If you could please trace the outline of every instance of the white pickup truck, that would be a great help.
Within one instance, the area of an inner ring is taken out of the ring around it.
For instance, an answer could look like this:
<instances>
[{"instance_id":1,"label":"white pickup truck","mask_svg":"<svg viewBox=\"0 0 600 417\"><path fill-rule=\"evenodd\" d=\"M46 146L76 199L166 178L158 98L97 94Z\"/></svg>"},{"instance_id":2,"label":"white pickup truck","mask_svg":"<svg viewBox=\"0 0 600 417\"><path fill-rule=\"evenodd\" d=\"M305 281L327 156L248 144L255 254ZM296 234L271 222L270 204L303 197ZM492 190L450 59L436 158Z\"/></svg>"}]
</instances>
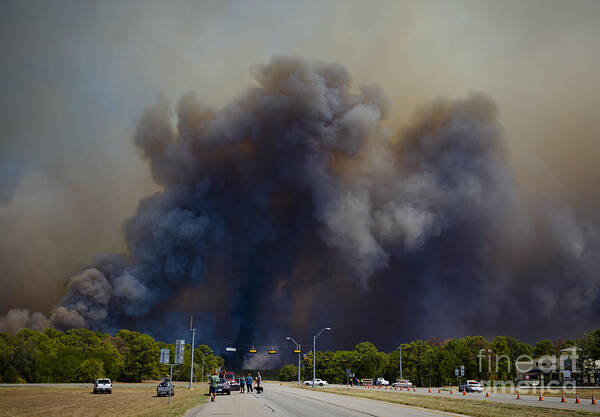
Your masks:
<instances>
[{"instance_id":1,"label":"white pickup truck","mask_svg":"<svg viewBox=\"0 0 600 417\"><path fill-rule=\"evenodd\" d=\"M377 378L376 383L377 386L389 386L389 381L382 377L378 377L380 378Z\"/></svg>"},{"instance_id":2,"label":"white pickup truck","mask_svg":"<svg viewBox=\"0 0 600 417\"><path fill-rule=\"evenodd\" d=\"M93 392L95 394L101 393L105 393L112 394L112 383L110 379L103 378L105 379L97 379L94 385Z\"/></svg>"}]
</instances>

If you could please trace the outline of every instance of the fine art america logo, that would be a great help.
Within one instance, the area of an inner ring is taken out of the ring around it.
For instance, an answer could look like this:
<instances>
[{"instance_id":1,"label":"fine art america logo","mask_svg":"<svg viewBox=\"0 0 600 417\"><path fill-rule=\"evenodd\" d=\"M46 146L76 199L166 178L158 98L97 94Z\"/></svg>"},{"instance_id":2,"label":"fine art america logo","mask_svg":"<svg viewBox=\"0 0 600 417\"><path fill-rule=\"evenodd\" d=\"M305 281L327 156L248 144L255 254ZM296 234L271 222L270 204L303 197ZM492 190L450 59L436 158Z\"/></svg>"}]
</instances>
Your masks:
<instances>
[{"instance_id":1,"label":"fine art america logo","mask_svg":"<svg viewBox=\"0 0 600 417\"><path fill-rule=\"evenodd\" d=\"M560 356L554 355L544 355L537 358L527 355L521 355L514 362L506 355L493 355L492 350L480 349L478 355L479 375L501 374L506 370L509 375L513 375L513 368L516 375L517 383L512 380L498 380L482 381L487 387L501 387L505 389L536 388L547 388L558 387L571 388L576 386L576 380L571 376L578 372L577 366L578 362L577 348L565 349Z\"/></svg>"}]
</instances>

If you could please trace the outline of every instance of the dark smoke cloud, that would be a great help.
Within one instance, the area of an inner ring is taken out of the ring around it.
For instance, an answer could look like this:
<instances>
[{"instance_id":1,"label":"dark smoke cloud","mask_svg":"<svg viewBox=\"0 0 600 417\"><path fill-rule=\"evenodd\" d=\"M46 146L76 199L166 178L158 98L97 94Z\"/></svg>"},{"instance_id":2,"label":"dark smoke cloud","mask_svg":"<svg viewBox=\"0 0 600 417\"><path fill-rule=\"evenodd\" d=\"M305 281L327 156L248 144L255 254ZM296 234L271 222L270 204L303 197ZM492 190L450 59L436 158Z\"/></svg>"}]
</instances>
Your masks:
<instances>
[{"instance_id":1,"label":"dark smoke cloud","mask_svg":"<svg viewBox=\"0 0 600 417\"><path fill-rule=\"evenodd\" d=\"M440 99L419 109L411 122L395 137L381 124L388 111L383 92L375 85L352 90L349 72L340 65L279 56L255 71L256 85L220 110L210 109L193 93L186 94L176 106L176 127L169 103L163 98L146 110L137 124L134 140L149 161L154 179L163 190L141 201L136 215L125 223L128 254L100 256L68 282L67 293L49 319L56 328L86 327L108 330L130 326L166 336L187 313L201 315L204 335L234 338L241 342L282 336L284 332L307 335L321 324L335 326L332 337L340 346L366 337L387 347L411 337L459 336L467 332L488 334L503 333L507 320L516 333L549 334L542 326L558 314L576 314L581 329L598 319L598 235L592 219L581 219L558 204L531 201L521 195L507 161L497 107L491 98L478 92L458 100ZM40 314L13 309L0 323L1 328L12 329L40 322ZM576 330L564 324L556 333Z\"/></svg>"}]
</instances>

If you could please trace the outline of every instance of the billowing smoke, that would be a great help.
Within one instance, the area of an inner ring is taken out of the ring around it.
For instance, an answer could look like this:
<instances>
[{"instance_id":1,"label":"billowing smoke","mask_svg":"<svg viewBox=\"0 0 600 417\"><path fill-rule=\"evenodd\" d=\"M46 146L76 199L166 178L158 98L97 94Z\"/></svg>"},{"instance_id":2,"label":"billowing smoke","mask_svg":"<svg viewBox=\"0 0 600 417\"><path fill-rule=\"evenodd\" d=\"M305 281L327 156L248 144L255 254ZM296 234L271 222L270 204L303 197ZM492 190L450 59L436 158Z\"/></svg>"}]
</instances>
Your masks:
<instances>
[{"instance_id":1,"label":"billowing smoke","mask_svg":"<svg viewBox=\"0 0 600 417\"><path fill-rule=\"evenodd\" d=\"M201 318L202 333L247 342L291 333L308 335L321 324L335 326L331 338L347 345L365 337L387 346L411 337L501 333L509 326L517 335L532 327L549 336L540 326L557 315L577 314L581 329L599 317L598 234L592 220L581 219L553 202L534 202L521 195L507 162L496 104L485 94L473 94L459 100L440 99L419 109L408 126L395 136L382 123L388 112L383 92L375 85L352 90L349 72L341 65L278 56L255 72L256 85L220 110L209 108L196 93L187 94L177 103L175 115L164 97L142 114L133 139L150 163L152 175L163 191L141 201L136 215L124 224L129 253L118 255L101 255L68 282L67 293L49 319L56 328L86 327L109 330L128 326L165 335L190 312ZM41 325L44 316L24 310L12 310L0 322L2 328Z\"/></svg>"}]
</instances>

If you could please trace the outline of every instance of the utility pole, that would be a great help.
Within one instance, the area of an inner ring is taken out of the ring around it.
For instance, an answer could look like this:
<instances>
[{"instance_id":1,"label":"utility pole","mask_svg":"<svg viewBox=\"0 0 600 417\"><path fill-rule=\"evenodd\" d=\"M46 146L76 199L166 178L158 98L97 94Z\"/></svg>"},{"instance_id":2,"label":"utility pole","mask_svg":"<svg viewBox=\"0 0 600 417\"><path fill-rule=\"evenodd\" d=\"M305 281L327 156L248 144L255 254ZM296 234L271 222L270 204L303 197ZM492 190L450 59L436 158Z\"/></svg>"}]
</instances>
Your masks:
<instances>
[{"instance_id":1,"label":"utility pole","mask_svg":"<svg viewBox=\"0 0 600 417\"><path fill-rule=\"evenodd\" d=\"M294 342L296 344L296 348L298 355L298 383L300 386L301 382L301 378L300 373L301 367L301 357L300 359L301 351L301 345L296 342L292 337L286 337L286 340L290 340Z\"/></svg>"},{"instance_id":2,"label":"utility pole","mask_svg":"<svg viewBox=\"0 0 600 417\"><path fill-rule=\"evenodd\" d=\"M322 333L322 332L326 330L329 331L331 330L330 326L325 328L321 329L318 334L313 337L313 378L312 383L313 389L315 385L316 373L316 340Z\"/></svg>"},{"instance_id":3,"label":"utility pole","mask_svg":"<svg viewBox=\"0 0 600 417\"><path fill-rule=\"evenodd\" d=\"M201 382L203 382L204 374L204 364L205 356L204 351L202 357L202 361L201 378Z\"/></svg>"},{"instance_id":4,"label":"utility pole","mask_svg":"<svg viewBox=\"0 0 600 417\"><path fill-rule=\"evenodd\" d=\"M404 379L403 378L402 373L402 353L401 344L399 347L399 362L400 380Z\"/></svg>"},{"instance_id":5,"label":"utility pole","mask_svg":"<svg viewBox=\"0 0 600 417\"><path fill-rule=\"evenodd\" d=\"M190 382L189 389L192 389L194 371L193 373L194 365L194 348L195 334L196 330L193 326L193 316L192 314L190 321L190 330L192 333L191 353Z\"/></svg>"}]
</instances>

